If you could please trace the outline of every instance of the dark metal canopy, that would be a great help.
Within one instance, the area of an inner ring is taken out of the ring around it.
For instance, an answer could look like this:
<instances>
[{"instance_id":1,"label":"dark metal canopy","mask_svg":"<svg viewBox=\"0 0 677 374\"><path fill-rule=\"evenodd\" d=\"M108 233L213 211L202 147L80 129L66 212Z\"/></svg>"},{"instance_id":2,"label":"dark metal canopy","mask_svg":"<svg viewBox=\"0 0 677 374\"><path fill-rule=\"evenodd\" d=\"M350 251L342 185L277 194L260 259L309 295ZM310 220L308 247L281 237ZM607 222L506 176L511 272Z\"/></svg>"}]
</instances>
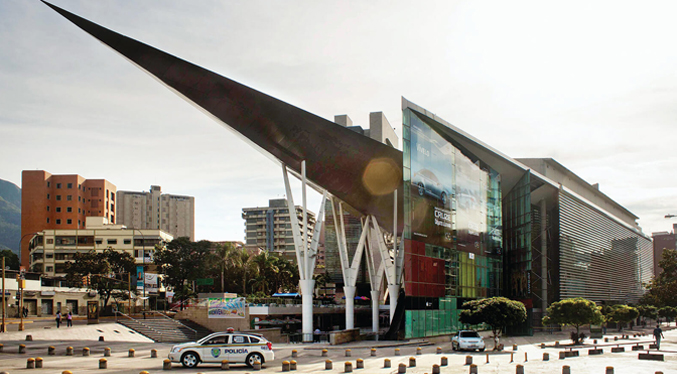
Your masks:
<instances>
[{"instance_id":1,"label":"dark metal canopy","mask_svg":"<svg viewBox=\"0 0 677 374\"><path fill-rule=\"evenodd\" d=\"M398 199L399 232L402 226L402 152L320 117L184 60L103 27L51 4L43 2L83 30L121 54L139 67L152 75L185 99L202 108L255 147L275 160L287 165L291 171L300 176L302 160L306 161L307 177L313 186L325 189L361 213L374 215L383 227L392 227L393 205L393 191L399 188Z\"/></svg>"}]
</instances>

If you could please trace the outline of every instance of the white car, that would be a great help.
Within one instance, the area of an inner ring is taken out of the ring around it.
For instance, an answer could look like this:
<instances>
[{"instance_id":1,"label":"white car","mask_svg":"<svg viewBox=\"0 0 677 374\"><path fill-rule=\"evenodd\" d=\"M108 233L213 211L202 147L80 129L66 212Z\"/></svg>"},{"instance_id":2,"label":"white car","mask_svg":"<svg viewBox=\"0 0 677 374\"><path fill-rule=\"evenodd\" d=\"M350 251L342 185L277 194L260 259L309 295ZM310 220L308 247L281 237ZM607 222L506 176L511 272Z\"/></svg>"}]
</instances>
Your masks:
<instances>
[{"instance_id":1,"label":"white car","mask_svg":"<svg viewBox=\"0 0 677 374\"><path fill-rule=\"evenodd\" d=\"M462 330L452 337L451 342L452 346L452 350L473 350L477 349L480 351L485 351L485 344L482 337L474 330Z\"/></svg>"},{"instance_id":2,"label":"white car","mask_svg":"<svg viewBox=\"0 0 677 374\"><path fill-rule=\"evenodd\" d=\"M200 363L221 363L222 360L227 360L231 363L244 363L251 367L257 361L264 363L274 360L274 353L272 347L272 343L260 335L256 334L235 332L218 332L209 335L195 342L184 343L173 346L168 356L169 360L173 362L179 362L184 366L190 368L196 367Z\"/></svg>"}]
</instances>

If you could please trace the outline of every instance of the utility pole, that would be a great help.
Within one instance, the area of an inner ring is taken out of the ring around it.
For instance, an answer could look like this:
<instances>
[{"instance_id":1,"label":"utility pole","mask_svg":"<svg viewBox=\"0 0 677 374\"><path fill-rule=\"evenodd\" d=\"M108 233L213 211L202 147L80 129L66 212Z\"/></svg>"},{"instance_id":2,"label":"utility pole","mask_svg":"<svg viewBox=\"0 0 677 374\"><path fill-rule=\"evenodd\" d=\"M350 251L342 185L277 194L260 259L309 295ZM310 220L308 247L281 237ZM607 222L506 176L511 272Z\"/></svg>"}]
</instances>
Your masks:
<instances>
[{"instance_id":1,"label":"utility pole","mask_svg":"<svg viewBox=\"0 0 677 374\"><path fill-rule=\"evenodd\" d=\"M23 318L24 320L23 305L23 290L25 287L25 273L22 271L20 271L17 281L18 285L19 297L19 305L20 323L18 329L18 331L24 331L24 323Z\"/></svg>"}]
</instances>

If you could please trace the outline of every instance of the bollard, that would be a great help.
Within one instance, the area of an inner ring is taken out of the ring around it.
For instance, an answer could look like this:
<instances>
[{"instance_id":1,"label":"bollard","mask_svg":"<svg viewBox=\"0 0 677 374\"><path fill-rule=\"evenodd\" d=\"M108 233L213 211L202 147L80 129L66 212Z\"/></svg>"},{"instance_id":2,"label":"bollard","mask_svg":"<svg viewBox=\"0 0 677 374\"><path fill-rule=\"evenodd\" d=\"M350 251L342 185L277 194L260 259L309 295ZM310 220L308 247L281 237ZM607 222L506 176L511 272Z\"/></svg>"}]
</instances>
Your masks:
<instances>
[{"instance_id":1,"label":"bollard","mask_svg":"<svg viewBox=\"0 0 677 374\"><path fill-rule=\"evenodd\" d=\"M517 364L519 365L516 366L516 374L524 374L524 367L525 366Z\"/></svg>"},{"instance_id":2,"label":"bollard","mask_svg":"<svg viewBox=\"0 0 677 374\"><path fill-rule=\"evenodd\" d=\"M473 365L470 365L469 373L472 374L478 374L478 368L476 364L471 364Z\"/></svg>"},{"instance_id":3,"label":"bollard","mask_svg":"<svg viewBox=\"0 0 677 374\"><path fill-rule=\"evenodd\" d=\"M297 361L293 360L290 360L290 371L294 371L297 370Z\"/></svg>"},{"instance_id":4,"label":"bollard","mask_svg":"<svg viewBox=\"0 0 677 374\"><path fill-rule=\"evenodd\" d=\"M73 354L73 347L70 346L66 348L66 355L68 356L72 356Z\"/></svg>"},{"instance_id":5,"label":"bollard","mask_svg":"<svg viewBox=\"0 0 677 374\"><path fill-rule=\"evenodd\" d=\"M346 349L345 352L345 357L351 357L351 351L350 349Z\"/></svg>"},{"instance_id":6,"label":"bollard","mask_svg":"<svg viewBox=\"0 0 677 374\"><path fill-rule=\"evenodd\" d=\"M333 362L329 359L325 361L325 370L332 370L333 368Z\"/></svg>"},{"instance_id":7,"label":"bollard","mask_svg":"<svg viewBox=\"0 0 677 374\"><path fill-rule=\"evenodd\" d=\"M486 364L489 364L490 362L489 355L490 354L486 353Z\"/></svg>"},{"instance_id":8,"label":"bollard","mask_svg":"<svg viewBox=\"0 0 677 374\"><path fill-rule=\"evenodd\" d=\"M432 367L432 374L440 374L440 366L436 364L435 363Z\"/></svg>"},{"instance_id":9,"label":"bollard","mask_svg":"<svg viewBox=\"0 0 677 374\"><path fill-rule=\"evenodd\" d=\"M511 352L510 357L510 363L514 362L514 358L513 355L515 354Z\"/></svg>"},{"instance_id":10,"label":"bollard","mask_svg":"<svg viewBox=\"0 0 677 374\"><path fill-rule=\"evenodd\" d=\"M374 357L375 357L377 352L376 348L371 348L371 356Z\"/></svg>"},{"instance_id":11,"label":"bollard","mask_svg":"<svg viewBox=\"0 0 677 374\"><path fill-rule=\"evenodd\" d=\"M27 360L26 369L34 369L35 367L35 360L32 358L28 358Z\"/></svg>"},{"instance_id":12,"label":"bollard","mask_svg":"<svg viewBox=\"0 0 677 374\"><path fill-rule=\"evenodd\" d=\"M322 352L321 356L323 357L327 357L328 350L327 349L323 349Z\"/></svg>"},{"instance_id":13,"label":"bollard","mask_svg":"<svg viewBox=\"0 0 677 374\"><path fill-rule=\"evenodd\" d=\"M441 357L440 366L447 366L448 364L448 359L445 355L444 357Z\"/></svg>"},{"instance_id":14,"label":"bollard","mask_svg":"<svg viewBox=\"0 0 677 374\"><path fill-rule=\"evenodd\" d=\"M32 335L28 334L30 335L26 335L25 340L26 341L33 341Z\"/></svg>"},{"instance_id":15,"label":"bollard","mask_svg":"<svg viewBox=\"0 0 677 374\"><path fill-rule=\"evenodd\" d=\"M436 354L442 354L442 349L441 347L437 347L436 350Z\"/></svg>"},{"instance_id":16,"label":"bollard","mask_svg":"<svg viewBox=\"0 0 677 374\"><path fill-rule=\"evenodd\" d=\"M298 357L298 353L297 350L292 350L291 352L291 356L292 358L296 358Z\"/></svg>"},{"instance_id":17,"label":"bollard","mask_svg":"<svg viewBox=\"0 0 677 374\"><path fill-rule=\"evenodd\" d=\"M555 347L559 347L560 345L559 341L556 341L555 343Z\"/></svg>"},{"instance_id":18,"label":"bollard","mask_svg":"<svg viewBox=\"0 0 677 374\"><path fill-rule=\"evenodd\" d=\"M82 351L82 356L90 356L90 349L88 347L84 347Z\"/></svg>"},{"instance_id":19,"label":"bollard","mask_svg":"<svg viewBox=\"0 0 677 374\"><path fill-rule=\"evenodd\" d=\"M594 343L596 346L597 342L597 339L594 339L593 341L593 345Z\"/></svg>"},{"instance_id":20,"label":"bollard","mask_svg":"<svg viewBox=\"0 0 677 374\"><path fill-rule=\"evenodd\" d=\"M559 359L565 359L566 357L566 352L564 351L560 351L559 354Z\"/></svg>"},{"instance_id":21,"label":"bollard","mask_svg":"<svg viewBox=\"0 0 677 374\"><path fill-rule=\"evenodd\" d=\"M609 342L609 338L607 337L605 337L604 340L605 343L608 343Z\"/></svg>"},{"instance_id":22,"label":"bollard","mask_svg":"<svg viewBox=\"0 0 677 374\"><path fill-rule=\"evenodd\" d=\"M99 369L107 369L107 359L103 358L102 357L99 361Z\"/></svg>"},{"instance_id":23,"label":"bollard","mask_svg":"<svg viewBox=\"0 0 677 374\"><path fill-rule=\"evenodd\" d=\"M157 351L156 349L152 349L150 352L150 357L153 358L157 358Z\"/></svg>"},{"instance_id":24,"label":"bollard","mask_svg":"<svg viewBox=\"0 0 677 374\"><path fill-rule=\"evenodd\" d=\"M473 360L472 356L466 356L465 361L465 365L471 365L473 364Z\"/></svg>"},{"instance_id":25,"label":"bollard","mask_svg":"<svg viewBox=\"0 0 677 374\"><path fill-rule=\"evenodd\" d=\"M110 357L111 355L111 349L109 347L105 347L104 350L104 357Z\"/></svg>"},{"instance_id":26,"label":"bollard","mask_svg":"<svg viewBox=\"0 0 677 374\"><path fill-rule=\"evenodd\" d=\"M0 344L0 352L3 352L4 346L3 344Z\"/></svg>"},{"instance_id":27,"label":"bollard","mask_svg":"<svg viewBox=\"0 0 677 374\"><path fill-rule=\"evenodd\" d=\"M395 353L394 351L395 356L399 356L401 355L400 350L400 348L395 348Z\"/></svg>"},{"instance_id":28,"label":"bollard","mask_svg":"<svg viewBox=\"0 0 677 374\"><path fill-rule=\"evenodd\" d=\"M163 362L163 370L171 370L172 366L172 364L170 360L168 359L164 359ZM222 370L223 368L223 361L222 363Z\"/></svg>"},{"instance_id":29,"label":"bollard","mask_svg":"<svg viewBox=\"0 0 677 374\"><path fill-rule=\"evenodd\" d=\"M540 346L541 349L544 349L546 347L545 343L541 343Z\"/></svg>"},{"instance_id":30,"label":"bollard","mask_svg":"<svg viewBox=\"0 0 677 374\"><path fill-rule=\"evenodd\" d=\"M138 374L149 374L149 372L147 371L142 371Z\"/></svg>"},{"instance_id":31,"label":"bollard","mask_svg":"<svg viewBox=\"0 0 677 374\"><path fill-rule=\"evenodd\" d=\"M406 365L404 363L400 363L398 366L398 374L402 374L406 373Z\"/></svg>"},{"instance_id":32,"label":"bollard","mask_svg":"<svg viewBox=\"0 0 677 374\"><path fill-rule=\"evenodd\" d=\"M525 358L524 362L527 362L528 360L527 356L527 352L525 352Z\"/></svg>"},{"instance_id":33,"label":"bollard","mask_svg":"<svg viewBox=\"0 0 677 374\"><path fill-rule=\"evenodd\" d=\"M98 341L105 341L104 336L99 336Z\"/></svg>"},{"instance_id":34,"label":"bollard","mask_svg":"<svg viewBox=\"0 0 677 374\"><path fill-rule=\"evenodd\" d=\"M614 336L614 341L617 341L618 340L618 336Z\"/></svg>"},{"instance_id":35,"label":"bollard","mask_svg":"<svg viewBox=\"0 0 677 374\"><path fill-rule=\"evenodd\" d=\"M565 365L562 368L562 374L571 374L571 371L569 366Z\"/></svg>"},{"instance_id":36,"label":"bollard","mask_svg":"<svg viewBox=\"0 0 677 374\"><path fill-rule=\"evenodd\" d=\"M363 359L358 358L356 361L356 366L355 364L356 369L363 369L364 367L364 363Z\"/></svg>"},{"instance_id":37,"label":"bollard","mask_svg":"<svg viewBox=\"0 0 677 374\"><path fill-rule=\"evenodd\" d=\"M20 344L19 347L18 353L21 354L27 353L26 352L26 346L24 344Z\"/></svg>"},{"instance_id":38,"label":"bollard","mask_svg":"<svg viewBox=\"0 0 677 374\"><path fill-rule=\"evenodd\" d=\"M132 347L132 349L129 349L128 353L128 357L135 357L135 351Z\"/></svg>"},{"instance_id":39,"label":"bollard","mask_svg":"<svg viewBox=\"0 0 677 374\"><path fill-rule=\"evenodd\" d=\"M512 348L514 352L515 351L519 349L518 348L517 344L513 344Z\"/></svg>"},{"instance_id":40,"label":"bollard","mask_svg":"<svg viewBox=\"0 0 677 374\"><path fill-rule=\"evenodd\" d=\"M229 365L229 361L227 360L222 360L221 363L221 370L228 370L230 369Z\"/></svg>"},{"instance_id":41,"label":"bollard","mask_svg":"<svg viewBox=\"0 0 677 374\"><path fill-rule=\"evenodd\" d=\"M420 347L418 347L416 351L416 355L421 355L422 353L422 348Z\"/></svg>"},{"instance_id":42,"label":"bollard","mask_svg":"<svg viewBox=\"0 0 677 374\"><path fill-rule=\"evenodd\" d=\"M48 355L55 355L55 347L53 346L49 346L48 349Z\"/></svg>"},{"instance_id":43,"label":"bollard","mask_svg":"<svg viewBox=\"0 0 677 374\"><path fill-rule=\"evenodd\" d=\"M344 372L347 373L351 373L353 370L352 363L348 361L349 362L345 362L344 367Z\"/></svg>"},{"instance_id":44,"label":"bollard","mask_svg":"<svg viewBox=\"0 0 677 374\"><path fill-rule=\"evenodd\" d=\"M416 367L416 359L414 357L410 357L409 362L409 367Z\"/></svg>"},{"instance_id":45,"label":"bollard","mask_svg":"<svg viewBox=\"0 0 677 374\"><path fill-rule=\"evenodd\" d=\"M283 361L282 364L282 370L283 372L287 372L290 371L290 362L288 361Z\"/></svg>"},{"instance_id":46,"label":"bollard","mask_svg":"<svg viewBox=\"0 0 677 374\"><path fill-rule=\"evenodd\" d=\"M606 372L604 373L609 374L614 374L614 367L610 366L607 366L606 368Z\"/></svg>"},{"instance_id":47,"label":"bollard","mask_svg":"<svg viewBox=\"0 0 677 374\"><path fill-rule=\"evenodd\" d=\"M549 361L549 353L543 353L543 361Z\"/></svg>"},{"instance_id":48,"label":"bollard","mask_svg":"<svg viewBox=\"0 0 677 374\"><path fill-rule=\"evenodd\" d=\"M61 373L62 374L72 374L72 372L68 370L66 370Z\"/></svg>"},{"instance_id":49,"label":"bollard","mask_svg":"<svg viewBox=\"0 0 677 374\"><path fill-rule=\"evenodd\" d=\"M43 368L43 359L41 357L37 357L35 360L35 368Z\"/></svg>"},{"instance_id":50,"label":"bollard","mask_svg":"<svg viewBox=\"0 0 677 374\"><path fill-rule=\"evenodd\" d=\"M255 360L252 366L252 369L255 371L260 371L261 369L261 365L262 365L260 361L256 360L256 362ZM296 368L295 361L291 361L293 364L294 362L293 370L297 369ZM290 369L291 367L291 362L290 364Z\"/></svg>"},{"instance_id":51,"label":"bollard","mask_svg":"<svg viewBox=\"0 0 677 374\"><path fill-rule=\"evenodd\" d=\"M382 367L387 368L391 368L391 360L386 358L385 360L384 358L384 366Z\"/></svg>"}]
</instances>

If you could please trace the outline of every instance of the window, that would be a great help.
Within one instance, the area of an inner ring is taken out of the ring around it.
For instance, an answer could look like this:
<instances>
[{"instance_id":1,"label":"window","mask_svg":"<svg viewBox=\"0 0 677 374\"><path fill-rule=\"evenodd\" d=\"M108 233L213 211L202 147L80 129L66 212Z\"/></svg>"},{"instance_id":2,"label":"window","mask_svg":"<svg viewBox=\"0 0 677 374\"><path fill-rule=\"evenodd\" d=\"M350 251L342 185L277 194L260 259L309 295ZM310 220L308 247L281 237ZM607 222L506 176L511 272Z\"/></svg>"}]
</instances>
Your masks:
<instances>
[{"instance_id":1,"label":"window","mask_svg":"<svg viewBox=\"0 0 677 374\"><path fill-rule=\"evenodd\" d=\"M107 244L117 244L117 239L107 239Z\"/></svg>"},{"instance_id":2,"label":"window","mask_svg":"<svg viewBox=\"0 0 677 374\"><path fill-rule=\"evenodd\" d=\"M48 272L52 272L53 270L53 266L46 266L45 271Z\"/></svg>"},{"instance_id":3,"label":"window","mask_svg":"<svg viewBox=\"0 0 677 374\"><path fill-rule=\"evenodd\" d=\"M72 207L67 207L66 210L66 212L70 212L68 213L72 212Z\"/></svg>"},{"instance_id":4,"label":"window","mask_svg":"<svg viewBox=\"0 0 677 374\"><path fill-rule=\"evenodd\" d=\"M52 259L54 256L54 254L52 253L46 253L45 256L47 259Z\"/></svg>"},{"instance_id":5,"label":"window","mask_svg":"<svg viewBox=\"0 0 677 374\"><path fill-rule=\"evenodd\" d=\"M78 196L78 201L81 202L82 198L81 200L81 196Z\"/></svg>"},{"instance_id":6,"label":"window","mask_svg":"<svg viewBox=\"0 0 677 374\"><path fill-rule=\"evenodd\" d=\"M72 224L72 219L67 219L67 224Z\"/></svg>"},{"instance_id":7,"label":"window","mask_svg":"<svg viewBox=\"0 0 677 374\"><path fill-rule=\"evenodd\" d=\"M57 201L61 201L61 195L56 195L56 199Z\"/></svg>"},{"instance_id":8,"label":"window","mask_svg":"<svg viewBox=\"0 0 677 374\"><path fill-rule=\"evenodd\" d=\"M54 240L53 238L48 238L47 240L46 238L46 243L49 244L53 244Z\"/></svg>"},{"instance_id":9,"label":"window","mask_svg":"<svg viewBox=\"0 0 677 374\"><path fill-rule=\"evenodd\" d=\"M48 180L47 185L48 189L51 185L51 184Z\"/></svg>"},{"instance_id":10,"label":"window","mask_svg":"<svg viewBox=\"0 0 677 374\"><path fill-rule=\"evenodd\" d=\"M49 201L50 197L50 194L47 194L47 198Z\"/></svg>"},{"instance_id":11,"label":"window","mask_svg":"<svg viewBox=\"0 0 677 374\"><path fill-rule=\"evenodd\" d=\"M135 250L134 253L135 253L135 257L140 258L138 257L142 257L142 250Z\"/></svg>"},{"instance_id":12,"label":"window","mask_svg":"<svg viewBox=\"0 0 677 374\"><path fill-rule=\"evenodd\" d=\"M56 224L59 225L61 224L61 219L56 219Z\"/></svg>"},{"instance_id":13,"label":"window","mask_svg":"<svg viewBox=\"0 0 677 374\"><path fill-rule=\"evenodd\" d=\"M56 186L57 189L61 189L62 184L61 183L57 183Z\"/></svg>"},{"instance_id":14,"label":"window","mask_svg":"<svg viewBox=\"0 0 677 374\"><path fill-rule=\"evenodd\" d=\"M73 188L73 184L72 183L68 183L67 186L68 189L72 189Z\"/></svg>"},{"instance_id":15,"label":"window","mask_svg":"<svg viewBox=\"0 0 677 374\"><path fill-rule=\"evenodd\" d=\"M124 239L124 244L127 245L131 244L131 239Z\"/></svg>"},{"instance_id":16,"label":"window","mask_svg":"<svg viewBox=\"0 0 677 374\"><path fill-rule=\"evenodd\" d=\"M50 206L47 206L46 208L49 213L50 210Z\"/></svg>"},{"instance_id":17,"label":"window","mask_svg":"<svg viewBox=\"0 0 677 374\"><path fill-rule=\"evenodd\" d=\"M206 342L205 345L214 345L227 344L228 338L228 336L219 336L215 337Z\"/></svg>"},{"instance_id":18,"label":"window","mask_svg":"<svg viewBox=\"0 0 677 374\"><path fill-rule=\"evenodd\" d=\"M61 212L61 207L56 207L56 212L59 213Z\"/></svg>"},{"instance_id":19,"label":"window","mask_svg":"<svg viewBox=\"0 0 677 374\"><path fill-rule=\"evenodd\" d=\"M72 201L72 195L67 195L66 201L67 200L68 201Z\"/></svg>"},{"instance_id":20,"label":"window","mask_svg":"<svg viewBox=\"0 0 677 374\"><path fill-rule=\"evenodd\" d=\"M98 245L101 245L103 241L102 239L95 239L95 243Z\"/></svg>"},{"instance_id":21,"label":"window","mask_svg":"<svg viewBox=\"0 0 677 374\"><path fill-rule=\"evenodd\" d=\"M248 337L244 336L233 336L233 344L244 344L249 343L249 341Z\"/></svg>"},{"instance_id":22,"label":"window","mask_svg":"<svg viewBox=\"0 0 677 374\"><path fill-rule=\"evenodd\" d=\"M81 211L81 208L78 208L78 212L80 215Z\"/></svg>"},{"instance_id":23,"label":"window","mask_svg":"<svg viewBox=\"0 0 677 374\"><path fill-rule=\"evenodd\" d=\"M257 338L253 337L249 337L251 343L258 343L260 340Z\"/></svg>"}]
</instances>

